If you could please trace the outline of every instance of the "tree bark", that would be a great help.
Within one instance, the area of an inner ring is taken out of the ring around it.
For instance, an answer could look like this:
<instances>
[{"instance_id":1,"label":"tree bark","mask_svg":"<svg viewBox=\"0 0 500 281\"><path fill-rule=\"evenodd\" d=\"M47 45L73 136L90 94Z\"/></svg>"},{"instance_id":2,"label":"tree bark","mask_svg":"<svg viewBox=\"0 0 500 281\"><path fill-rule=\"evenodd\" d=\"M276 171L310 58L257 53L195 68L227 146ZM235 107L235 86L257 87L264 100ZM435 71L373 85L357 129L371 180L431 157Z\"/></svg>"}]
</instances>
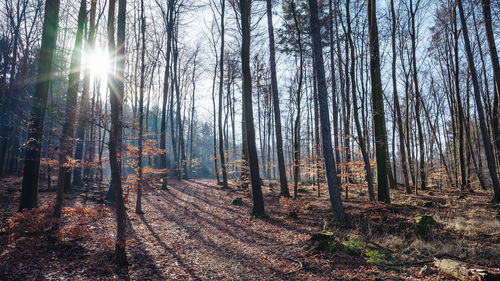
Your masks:
<instances>
[{"instance_id":1,"label":"tree bark","mask_svg":"<svg viewBox=\"0 0 500 281\"><path fill-rule=\"evenodd\" d=\"M255 135L252 100L252 86L250 66L250 26L251 0L241 0L239 3L240 8L242 36L241 53L241 58L243 79L242 84L243 103L248 155L248 163L250 170L250 176L251 180L253 204L252 215L258 217L265 216L264 202L261 187L261 181L259 173L259 166L255 139Z\"/></svg>"},{"instance_id":2,"label":"tree bark","mask_svg":"<svg viewBox=\"0 0 500 281\"><path fill-rule=\"evenodd\" d=\"M485 116L480 94L477 73L474 62L468 31L467 24L463 9L462 0L458 0L458 5L463 35L467 57L472 79L474 93L482 137L484 147L489 171L493 186L494 192L494 196L493 201L500 202L500 185L497 173L497 169L493 153L493 149L488 132Z\"/></svg>"},{"instance_id":3,"label":"tree bark","mask_svg":"<svg viewBox=\"0 0 500 281\"><path fill-rule=\"evenodd\" d=\"M323 155L325 160L326 172L330 201L338 222L339 224L344 225L345 223L345 216L340 197L340 192L337 185L335 160L333 156L331 133L330 125L326 82L322 49L320 38L320 32L318 14L318 9L316 0L309 0L310 20L310 25L313 49L313 53L317 68L316 73L318 89L318 97L323 148Z\"/></svg>"},{"instance_id":4,"label":"tree bark","mask_svg":"<svg viewBox=\"0 0 500 281\"><path fill-rule=\"evenodd\" d=\"M222 0L221 5L222 5L221 10L221 39L220 60L220 64L219 98L218 124L219 142L219 152L221 164L223 182L222 182L224 190L228 188L227 172L225 160L224 141L223 135L222 120L223 98L223 88L224 66L224 49L225 41L224 43L225 33L224 21L225 11L225 0Z\"/></svg>"},{"instance_id":5,"label":"tree bark","mask_svg":"<svg viewBox=\"0 0 500 281\"><path fill-rule=\"evenodd\" d=\"M84 77L82 89L82 94L79 109L79 115L77 124L76 135L76 142L75 153L74 160L82 162L83 156L83 149L88 120L88 113L90 78L91 74L87 66L84 71ZM87 39L86 48L90 53L94 52L95 36L95 21L97 1L91 1L90 17L89 24L89 31ZM81 167L74 168L73 181L73 186L81 186L81 176L83 168L81 164Z\"/></svg>"},{"instance_id":6,"label":"tree bark","mask_svg":"<svg viewBox=\"0 0 500 281\"><path fill-rule=\"evenodd\" d=\"M387 155L388 151L387 146L387 137L385 125L385 119L382 87L380 67L380 62L378 33L378 29L376 19L376 0L368 0L368 20L370 44L370 66L371 82L372 104L372 110L376 151L377 184L378 190L378 200L390 203L390 199L388 183L387 168Z\"/></svg>"},{"instance_id":7,"label":"tree bark","mask_svg":"<svg viewBox=\"0 0 500 281\"><path fill-rule=\"evenodd\" d=\"M41 146L44 124L49 86L51 80L52 60L55 51L57 30L59 18L59 14L60 0L47 0L45 3L45 12L42 33L42 38L38 63L38 69L33 100L33 105L30 123L28 131L28 140L26 148L20 205L19 210L36 208L38 203L39 172L40 168L40 158Z\"/></svg>"},{"instance_id":8,"label":"tree bark","mask_svg":"<svg viewBox=\"0 0 500 281\"><path fill-rule=\"evenodd\" d=\"M281 115L277 82L276 68L275 49L274 29L273 25L272 16L272 0L266 0L267 16L268 29L269 39L270 59L271 75L271 85L273 104L274 114L275 128L276 142L276 146L278 161L278 166L280 182L280 192L281 196L286 197L290 197L286 175L283 151L283 144L281 122Z\"/></svg>"},{"instance_id":9,"label":"tree bark","mask_svg":"<svg viewBox=\"0 0 500 281\"><path fill-rule=\"evenodd\" d=\"M81 66L82 44L83 31L86 19L86 0L81 0L79 11L76 35L73 52L71 58L70 69L68 79L68 88L66 96L65 121L63 125L60 142L59 166L55 208L54 213L55 218L61 218L61 214L64 198L64 192L70 190L71 167L70 165L71 161L67 161L72 157L73 148L74 128L76 107L78 91L80 83Z\"/></svg>"}]
</instances>

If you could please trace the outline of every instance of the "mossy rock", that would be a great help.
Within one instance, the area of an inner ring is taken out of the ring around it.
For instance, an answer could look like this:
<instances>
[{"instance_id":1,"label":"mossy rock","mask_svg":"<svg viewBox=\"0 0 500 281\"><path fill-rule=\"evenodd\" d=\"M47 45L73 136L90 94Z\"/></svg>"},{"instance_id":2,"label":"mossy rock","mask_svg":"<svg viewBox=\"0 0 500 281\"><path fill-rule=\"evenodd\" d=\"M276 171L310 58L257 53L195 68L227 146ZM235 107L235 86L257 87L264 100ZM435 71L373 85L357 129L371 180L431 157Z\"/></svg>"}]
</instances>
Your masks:
<instances>
[{"instance_id":1,"label":"mossy rock","mask_svg":"<svg viewBox=\"0 0 500 281\"><path fill-rule=\"evenodd\" d=\"M423 203L423 207L424 207L428 208L433 207L433 202L429 200L430 201L426 201Z\"/></svg>"},{"instance_id":2,"label":"mossy rock","mask_svg":"<svg viewBox=\"0 0 500 281\"><path fill-rule=\"evenodd\" d=\"M242 198L238 198L240 197L233 199L231 204L234 205L238 205L238 206L243 204L243 202Z\"/></svg>"},{"instance_id":3,"label":"mossy rock","mask_svg":"<svg viewBox=\"0 0 500 281\"><path fill-rule=\"evenodd\" d=\"M297 192L300 193L307 193L307 190L304 188L298 188Z\"/></svg>"},{"instance_id":4,"label":"mossy rock","mask_svg":"<svg viewBox=\"0 0 500 281\"><path fill-rule=\"evenodd\" d=\"M307 243L306 248L310 249L310 250L322 252L327 252L338 251L343 249L343 245L337 240L336 240L333 232L325 231L324 231L320 233L313 234Z\"/></svg>"},{"instance_id":5,"label":"mossy rock","mask_svg":"<svg viewBox=\"0 0 500 281\"><path fill-rule=\"evenodd\" d=\"M415 224L415 229L417 234L422 237L428 237L436 224L437 223L431 215L425 215L418 217Z\"/></svg>"}]
</instances>

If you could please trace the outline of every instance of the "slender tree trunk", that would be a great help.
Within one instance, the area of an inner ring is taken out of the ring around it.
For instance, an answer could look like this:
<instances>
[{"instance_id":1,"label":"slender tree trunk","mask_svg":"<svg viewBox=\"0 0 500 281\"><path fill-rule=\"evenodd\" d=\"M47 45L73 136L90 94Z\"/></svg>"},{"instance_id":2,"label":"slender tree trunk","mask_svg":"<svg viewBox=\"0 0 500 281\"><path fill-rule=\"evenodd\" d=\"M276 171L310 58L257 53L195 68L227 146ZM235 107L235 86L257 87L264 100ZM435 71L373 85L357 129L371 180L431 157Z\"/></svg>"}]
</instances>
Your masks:
<instances>
[{"instance_id":1,"label":"slender tree trunk","mask_svg":"<svg viewBox=\"0 0 500 281\"><path fill-rule=\"evenodd\" d=\"M421 189L424 190L426 189L425 158L425 151L423 134L420 113L420 108L422 100L420 97L420 92L418 80L418 72L416 60L416 39L417 41L415 24L416 18L416 12L417 6L414 11L413 5L413 1L410 0L410 10L411 30L410 34L411 40L412 60L413 80L414 90L416 98L415 109L417 128L419 146L420 160L420 165L419 167L420 171ZM415 186L415 190L417 190L418 186Z\"/></svg>"},{"instance_id":2,"label":"slender tree trunk","mask_svg":"<svg viewBox=\"0 0 500 281\"><path fill-rule=\"evenodd\" d=\"M465 146L464 125L465 127L464 118L464 113L462 104L462 100L460 94L460 73L459 69L460 65L459 60L459 32L457 23L456 10L456 5L453 11L453 26L454 48L455 70L454 68L455 91L456 100L458 117L458 128L459 160L461 179L461 183L460 185L462 193L466 189L467 183L466 165L465 160L464 154L465 150Z\"/></svg>"},{"instance_id":3,"label":"slender tree trunk","mask_svg":"<svg viewBox=\"0 0 500 281\"><path fill-rule=\"evenodd\" d=\"M497 155L497 162L500 163L500 122L498 121L500 117L499 115L500 107L499 109L500 91L500 65L495 41L493 33L492 22L491 9L490 0L482 0L482 5L486 35L488 43L490 54L491 61L493 69L495 94L494 97L493 120L493 131L495 140L494 143L496 147Z\"/></svg>"},{"instance_id":4,"label":"slender tree trunk","mask_svg":"<svg viewBox=\"0 0 500 281\"><path fill-rule=\"evenodd\" d=\"M369 193L370 201L375 201L375 197L372 178L373 179L371 167L367 150L364 137L359 119L359 114L356 91L355 59L355 55L354 44L352 38L351 22L350 13L350 0L346 0L346 10L347 32L347 40L349 41L350 49L350 65L351 87L353 101L354 111L354 119L357 131L359 145L362 155L365 167L366 177L368 188Z\"/></svg>"},{"instance_id":5,"label":"slender tree trunk","mask_svg":"<svg viewBox=\"0 0 500 281\"><path fill-rule=\"evenodd\" d=\"M146 32L146 18L144 14L144 0L141 0L140 3L141 8L140 12L141 24L141 57L140 80L139 93L139 128L138 151L138 162L137 167L138 171L137 194L136 206L135 211L136 214L143 214L142 207L142 196L143 174L143 135L144 127L143 123L144 117L144 100L145 66L145 60L146 38L145 40Z\"/></svg>"},{"instance_id":6,"label":"slender tree trunk","mask_svg":"<svg viewBox=\"0 0 500 281\"><path fill-rule=\"evenodd\" d=\"M372 103L372 108L376 154L377 178L378 196L378 200L390 203L390 198L388 185L387 166L387 155L388 151L387 146L387 136L386 132L384 110L382 86L380 68L380 62L378 33L378 29L376 19L376 0L368 0L368 20L370 43L370 67L371 81Z\"/></svg>"},{"instance_id":7,"label":"slender tree trunk","mask_svg":"<svg viewBox=\"0 0 500 281\"><path fill-rule=\"evenodd\" d=\"M226 167L225 158L224 143L222 123L223 96L223 88L224 66L224 49L225 41L224 43L225 33L224 23L225 9L225 0L222 0L221 5L221 38L220 61L219 66L220 64L219 98L218 126L219 138L219 152L221 164L222 173L223 181L223 187L224 189L228 188L227 172Z\"/></svg>"},{"instance_id":8,"label":"slender tree trunk","mask_svg":"<svg viewBox=\"0 0 500 281\"><path fill-rule=\"evenodd\" d=\"M403 177L405 188L407 194L411 193L411 190L409 182L408 170L406 156L404 135L404 131L403 127L397 86L396 67L397 54L396 51L396 17L394 5L394 0L391 0L390 7L391 7L392 23L391 35L392 59L392 76L393 96L397 122L399 139L399 145Z\"/></svg>"},{"instance_id":9,"label":"slender tree trunk","mask_svg":"<svg viewBox=\"0 0 500 281\"><path fill-rule=\"evenodd\" d=\"M340 192L337 185L335 160L333 156L328 104L328 96L322 51L318 14L318 9L316 0L309 0L310 20L310 25L313 49L313 53L317 68L316 67L318 91L318 97L323 148L323 155L325 160L326 172L330 201L338 222L341 225L345 224L345 216L341 201Z\"/></svg>"},{"instance_id":10,"label":"slender tree trunk","mask_svg":"<svg viewBox=\"0 0 500 281\"><path fill-rule=\"evenodd\" d=\"M458 0L458 5L464 41L465 41L465 46L469 67L471 73L474 93L482 137L490 175L492 181L494 192L494 196L493 201L500 202L500 185L497 173L497 169L493 153L493 148L489 136L487 127L482 103L479 88L477 73L474 62L468 31L467 24L463 9L462 0Z\"/></svg>"},{"instance_id":11,"label":"slender tree trunk","mask_svg":"<svg viewBox=\"0 0 500 281\"><path fill-rule=\"evenodd\" d=\"M38 62L38 69L33 100L33 105L30 123L28 131L28 141L26 148L20 205L19 210L36 208L38 204L38 195L41 146L49 85L51 80L52 60L55 50L57 30L59 18L59 12L60 0L47 0L45 3L45 12L42 33L42 37Z\"/></svg>"},{"instance_id":12,"label":"slender tree trunk","mask_svg":"<svg viewBox=\"0 0 500 281\"><path fill-rule=\"evenodd\" d=\"M160 147L163 151L160 156L160 168L165 170L162 180L162 190L167 190L167 175L166 171L167 165L166 137L166 123L167 105L169 86L169 80L170 61L171 47L173 28L173 13L175 0L168 0L168 13L167 34L167 38L166 61L164 74L163 89L162 110L160 130Z\"/></svg>"},{"instance_id":13,"label":"slender tree trunk","mask_svg":"<svg viewBox=\"0 0 500 281\"><path fill-rule=\"evenodd\" d=\"M118 0L117 35L116 54L114 54L115 47L114 44L114 20L114 11L110 12L108 30L108 38L111 37L110 50L113 54L112 61L116 61L116 71L114 76L107 78L111 82L110 89L111 121L111 131L109 137L109 152L112 182L112 188L114 193L115 199L117 230L115 248L115 262L120 265L127 264L127 259L125 249L126 212L125 208L121 178L121 156L120 156L122 132L122 111L124 91L125 39L126 0ZM115 0L110 0L110 10L114 10Z\"/></svg>"},{"instance_id":14,"label":"slender tree trunk","mask_svg":"<svg viewBox=\"0 0 500 281\"><path fill-rule=\"evenodd\" d=\"M73 52L71 58L70 69L68 79L68 88L66 96L65 121L63 125L60 141L59 168L56 201L54 216L57 218L61 218L61 213L63 205L64 196L64 192L70 190L71 167L68 160L72 157L73 147L74 128L76 107L78 91L80 83L82 44L83 31L86 19L86 0L81 0L79 11L77 26L77 30Z\"/></svg>"},{"instance_id":15,"label":"slender tree trunk","mask_svg":"<svg viewBox=\"0 0 500 281\"><path fill-rule=\"evenodd\" d=\"M299 74L296 101L297 110L296 115L294 126L294 198L297 198L298 189L298 185L300 180L300 159L301 155L300 150L300 141L301 137L300 133L301 105L301 95L303 79L303 66L304 62L303 55L303 50L301 36L301 31L299 25L298 19L296 13L296 9L294 1L291 1L290 3L292 11L296 33L297 33L297 41L299 50Z\"/></svg>"},{"instance_id":16,"label":"slender tree trunk","mask_svg":"<svg viewBox=\"0 0 500 281\"><path fill-rule=\"evenodd\" d=\"M248 156L248 163L250 170L250 174L252 190L253 207L252 212L252 216L265 216L264 202L261 187L261 181L259 173L259 166L255 138L252 99L252 86L250 66L250 26L251 0L239 0L242 34L241 54L242 72L243 76L242 87L244 114Z\"/></svg>"},{"instance_id":17,"label":"slender tree trunk","mask_svg":"<svg viewBox=\"0 0 500 281\"><path fill-rule=\"evenodd\" d=\"M76 137L76 141L75 154L74 159L77 161L83 162L83 149L88 120L88 110L89 96L90 78L91 74L87 66L84 71L83 89L79 109L79 115L77 124ZM89 26L89 31L87 39L86 46L87 51L91 53L94 52L95 34L95 21L97 1L91 1L90 17ZM81 166L74 169L73 182L73 186L81 186L81 176L83 168L83 164Z\"/></svg>"},{"instance_id":18,"label":"slender tree trunk","mask_svg":"<svg viewBox=\"0 0 500 281\"><path fill-rule=\"evenodd\" d=\"M334 152L336 163L340 162L339 142L338 141L339 137L340 137L338 125L338 112L337 95L336 91L337 89L337 85L335 77L335 59L334 55L333 26L334 25L333 16L336 20L336 13L335 16L332 8L333 4L333 0L329 0L329 37L330 49L331 85L332 104L333 114L332 119L333 123L334 145ZM340 178L337 173L337 185L339 186L341 182Z\"/></svg>"}]
</instances>

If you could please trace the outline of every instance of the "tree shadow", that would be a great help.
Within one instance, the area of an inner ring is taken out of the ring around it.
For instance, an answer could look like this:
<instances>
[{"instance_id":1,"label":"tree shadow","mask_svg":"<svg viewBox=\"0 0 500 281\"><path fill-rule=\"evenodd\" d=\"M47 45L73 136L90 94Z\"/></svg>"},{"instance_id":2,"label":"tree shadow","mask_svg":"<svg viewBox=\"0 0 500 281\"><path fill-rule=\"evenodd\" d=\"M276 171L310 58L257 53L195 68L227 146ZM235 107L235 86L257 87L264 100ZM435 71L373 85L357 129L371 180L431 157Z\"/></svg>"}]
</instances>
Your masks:
<instances>
[{"instance_id":1,"label":"tree shadow","mask_svg":"<svg viewBox=\"0 0 500 281\"><path fill-rule=\"evenodd\" d=\"M179 265L189 274L189 276L195 280L202 280L201 278L197 276L195 272L178 256L174 250L166 245L160 237L154 230L147 220L145 219L144 215L139 215L139 217L151 234L156 240L161 247L170 255L174 258Z\"/></svg>"}]
</instances>

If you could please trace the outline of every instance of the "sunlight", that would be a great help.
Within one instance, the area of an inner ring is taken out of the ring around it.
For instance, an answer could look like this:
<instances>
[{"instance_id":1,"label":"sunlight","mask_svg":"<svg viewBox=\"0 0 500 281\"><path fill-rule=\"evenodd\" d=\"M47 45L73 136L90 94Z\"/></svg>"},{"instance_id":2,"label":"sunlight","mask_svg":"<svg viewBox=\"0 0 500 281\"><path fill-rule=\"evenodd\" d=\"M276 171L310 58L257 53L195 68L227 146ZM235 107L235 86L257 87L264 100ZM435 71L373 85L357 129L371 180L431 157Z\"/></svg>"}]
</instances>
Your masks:
<instances>
[{"instance_id":1,"label":"sunlight","mask_svg":"<svg viewBox=\"0 0 500 281\"><path fill-rule=\"evenodd\" d=\"M91 73L95 78L99 78L103 80L105 80L107 77L110 67L110 62L109 57L107 53L105 50L99 49L95 49L93 52L89 53L88 62L88 66Z\"/></svg>"}]
</instances>

